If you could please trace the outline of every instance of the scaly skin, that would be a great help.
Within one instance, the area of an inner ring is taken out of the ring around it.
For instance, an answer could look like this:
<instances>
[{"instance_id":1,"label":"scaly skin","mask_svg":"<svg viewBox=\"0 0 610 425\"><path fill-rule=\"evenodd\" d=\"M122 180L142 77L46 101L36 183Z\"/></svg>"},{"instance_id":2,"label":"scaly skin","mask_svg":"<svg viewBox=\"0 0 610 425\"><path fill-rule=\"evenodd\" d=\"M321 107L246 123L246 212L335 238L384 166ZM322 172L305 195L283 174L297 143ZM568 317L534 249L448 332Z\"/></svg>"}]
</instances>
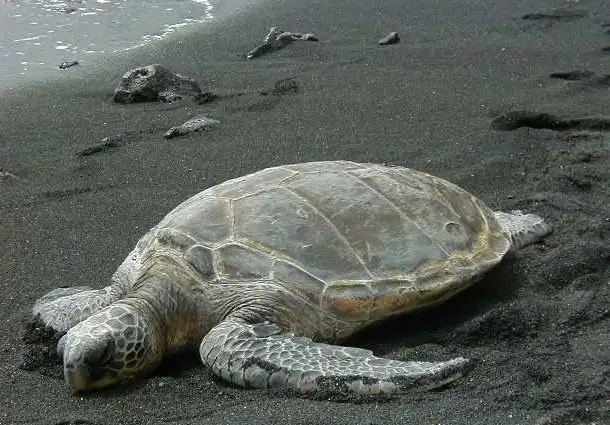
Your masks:
<instances>
[{"instance_id":1,"label":"scaly skin","mask_svg":"<svg viewBox=\"0 0 610 425\"><path fill-rule=\"evenodd\" d=\"M156 368L163 358L170 353L189 347L195 347L211 326L201 327L215 319L205 315L205 310L189 290L191 279L172 262L157 258L151 267L147 268L132 287L130 294L89 316L68 330L58 344L58 353L63 360L65 378L69 386L75 391L98 389L122 381L145 375ZM53 305L71 305L82 300L83 294L92 293L76 292L49 302ZM64 317L60 321L65 324L68 320ZM98 293L91 300L99 300ZM37 309L49 311L49 307Z\"/></svg>"},{"instance_id":2,"label":"scaly skin","mask_svg":"<svg viewBox=\"0 0 610 425\"><path fill-rule=\"evenodd\" d=\"M130 379L154 369L160 362L165 352L165 346L157 328L154 316L142 300L126 299L117 302L85 320L74 327L59 341L58 354L63 358L65 380L73 390L88 390L102 388L114 383Z\"/></svg>"},{"instance_id":3,"label":"scaly skin","mask_svg":"<svg viewBox=\"0 0 610 425\"><path fill-rule=\"evenodd\" d=\"M33 316L38 316L45 325L52 328L60 333L64 333L79 323L113 303L125 295L125 290L117 285L112 285L99 290L94 290L88 287L83 287L59 288L52 291L37 300L33 308Z\"/></svg>"},{"instance_id":4,"label":"scaly skin","mask_svg":"<svg viewBox=\"0 0 610 425\"><path fill-rule=\"evenodd\" d=\"M463 375L471 368L471 362L463 357L443 362L405 362L375 357L371 351L357 348L316 343L308 338L283 333L278 326L268 323L250 325L240 320L228 319L219 324L207 334L200 346L200 353L203 363L211 369L214 374L235 385L253 388L289 388L302 393L330 392L335 393L353 393L365 395L402 393L414 388L433 389L451 382Z\"/></svg>"}]
</instances>

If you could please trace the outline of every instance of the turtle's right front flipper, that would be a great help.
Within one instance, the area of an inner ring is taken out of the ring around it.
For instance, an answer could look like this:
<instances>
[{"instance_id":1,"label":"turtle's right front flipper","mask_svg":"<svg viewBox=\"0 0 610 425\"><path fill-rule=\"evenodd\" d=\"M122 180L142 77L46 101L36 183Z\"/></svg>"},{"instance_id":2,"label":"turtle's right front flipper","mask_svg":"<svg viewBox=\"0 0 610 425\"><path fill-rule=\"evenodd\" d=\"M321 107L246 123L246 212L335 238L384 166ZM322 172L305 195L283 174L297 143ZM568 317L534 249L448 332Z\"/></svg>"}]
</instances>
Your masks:
<instances>
[{"instance_id":1,"label":"turtle's right front flipper","mask_svg":"<svg viewBox=\"0 0 610 425\"><path fill-rule=\"evenodd\" d=\"M114 293L111 286L99 290L95 290L85 286L78 287L58 288L48 293L37 300L33 308L33 313L34 317L38 316L44 325L52 328L56 331L61 333L65 332L74 326L118 299L119 295Z\"/></svg>"},{"instance_id":2,"label":"turtle's right front flipper","mask_svg":"<svg viewBox=\"0 0 610 425\"><path fill-rule=\"evenodd\" d=\"M214 374L238 386L257 388L288 388L305 393L326 392L363 394L388 394L405 392L411 389L433 389L453 381L468 371L471 363L467 359L458 358L444 362L404 362L375 357L370 350L316 343L310 339L281 333L279 326L267 323L251 325L237 320L227 320L214 327L204 338L200 347L200 353L203 363L210 368Z\"/></svg>"}]
</instances>

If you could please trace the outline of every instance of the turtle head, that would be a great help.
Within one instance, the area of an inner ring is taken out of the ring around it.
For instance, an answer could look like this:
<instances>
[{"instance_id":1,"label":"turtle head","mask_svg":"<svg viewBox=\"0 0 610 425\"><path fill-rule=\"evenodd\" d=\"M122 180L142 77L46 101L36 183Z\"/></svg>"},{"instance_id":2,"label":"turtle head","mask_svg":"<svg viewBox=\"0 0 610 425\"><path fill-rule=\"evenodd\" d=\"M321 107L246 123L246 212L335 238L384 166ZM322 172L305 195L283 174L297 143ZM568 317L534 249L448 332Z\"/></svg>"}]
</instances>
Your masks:
<instances>
[{"instance_id":1,"label":"turtle head","mask_svg":"<svg viewBox=\"0 0 610 425\"><path fill-rule=\"evenodd\" d=\"M65 380L74 391L87 391L101 388L145 374L153 370L160 363L163 356L162 347L154 328L142 313L128 305L114 304L104 309L72 328L63 336L58 345L58 355L63 358Z\"/></svg>"}]
</instances>

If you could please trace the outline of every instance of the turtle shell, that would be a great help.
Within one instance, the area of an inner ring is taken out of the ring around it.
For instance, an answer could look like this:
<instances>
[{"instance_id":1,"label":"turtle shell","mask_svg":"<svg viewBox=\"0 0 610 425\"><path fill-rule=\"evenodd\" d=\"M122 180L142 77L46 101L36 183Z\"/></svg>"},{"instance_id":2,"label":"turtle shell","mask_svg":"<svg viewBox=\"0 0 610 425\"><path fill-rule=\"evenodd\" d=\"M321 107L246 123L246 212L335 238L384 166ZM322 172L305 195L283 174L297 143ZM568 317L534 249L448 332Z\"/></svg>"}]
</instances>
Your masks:
<instances>
[{"instance_id":1,"label":"turtle shell","mask_svg":"<svg viewBox=\"0 0 610 425\"><path fill-rule=\"evenodd\" d=\"M337 161L286 165L267 169L214 186L192 197L173 210L141 240L137 250L168 249L180 256L206 283L224 283L272 281L314 306L342 321L364 323L440 302L466 287L499 262L510 247L510 242L489 208L468 192L442 179L407 168Z\"/></svg>"}]
</instances>

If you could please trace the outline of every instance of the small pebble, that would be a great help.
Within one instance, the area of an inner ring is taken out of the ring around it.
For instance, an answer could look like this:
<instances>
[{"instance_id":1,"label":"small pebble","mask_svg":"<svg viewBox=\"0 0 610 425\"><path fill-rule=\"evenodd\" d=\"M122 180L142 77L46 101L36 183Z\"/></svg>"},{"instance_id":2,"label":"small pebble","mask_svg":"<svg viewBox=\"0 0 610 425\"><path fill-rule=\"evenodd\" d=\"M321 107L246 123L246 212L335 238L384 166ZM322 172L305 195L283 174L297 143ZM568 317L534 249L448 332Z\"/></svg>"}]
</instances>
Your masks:
<instances>
[{"instance_id":1,"label":"small pebble","mask_svg":"<svg viewBox=\"0 0 610 425\"><path fill-rule=\"evenodd\" d=\"M77 65L80 63L77 61L63 61L59 66L60 69L64 70Z\"/></svg>"},{"instance_id":2,"label":"small pebble","mask_svg":"<svg viewBox=\"0 0 610 425\"><path fill-rule=\"evenodd\" d=\"M205 116L198 116L188 120L180 126L170 128L165 134L164 136L167 140L175 137L182 136L192 133L204 130L207 130L216 125L219 124L219 121Z\"/></svg>"},{"instance_id":3,"label":"small pebble","mask_svg":"<svg viewBox=\"0 0 610 425\"><path fill-rule=\"evenodd\" d=\"M390 32L389 34L384 37L380 39L378 43L381 45L386 45L398 43L400 40L400 38L397 32Z\"/></svg>"}]
</instances>

